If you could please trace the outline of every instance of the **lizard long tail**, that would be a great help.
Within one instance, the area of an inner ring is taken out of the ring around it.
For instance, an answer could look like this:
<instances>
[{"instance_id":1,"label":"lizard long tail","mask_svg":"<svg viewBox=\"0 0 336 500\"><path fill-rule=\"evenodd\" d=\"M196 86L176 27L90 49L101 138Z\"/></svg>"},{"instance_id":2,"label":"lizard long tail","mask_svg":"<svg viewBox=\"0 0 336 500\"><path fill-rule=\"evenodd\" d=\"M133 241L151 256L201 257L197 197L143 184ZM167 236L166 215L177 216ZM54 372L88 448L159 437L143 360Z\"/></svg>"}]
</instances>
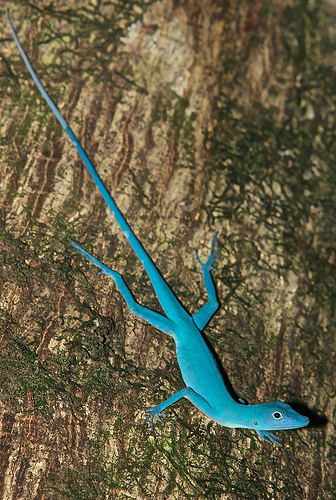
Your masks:
<instances>
[{"instance_id":1,"label":"lizard long tail","mask_svg":"<svg viewBox=\"0 0 336 500\"><path fill-rule=\"evenodd\" d=\"M182 315L187 313L167 284L151 259L125 219L117 205L105 186L85 151L74 133L50 97L36 74L12 24L8 10L6 10L7 19L15 41L27 68L31 75L39 91L68 135L78 152L100 192L105 201L130 244L143 265L151 281L158 298L162 306L168 317L171 317L171 312L178 310Z\"/></svg>"}]
</instances>

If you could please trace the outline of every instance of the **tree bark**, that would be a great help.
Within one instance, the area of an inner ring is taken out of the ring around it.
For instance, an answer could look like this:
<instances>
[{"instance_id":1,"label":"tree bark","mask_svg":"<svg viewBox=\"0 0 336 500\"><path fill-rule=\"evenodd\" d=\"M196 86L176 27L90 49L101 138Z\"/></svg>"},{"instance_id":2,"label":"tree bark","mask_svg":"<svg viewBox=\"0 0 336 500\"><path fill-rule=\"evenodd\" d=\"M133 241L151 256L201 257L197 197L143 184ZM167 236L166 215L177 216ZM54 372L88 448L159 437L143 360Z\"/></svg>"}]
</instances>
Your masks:
<instances>
[{"instance_id":1,"label":"tree bark","mask_svg":"<svg viewBox=\"0 0 336 500\"><path fill-rule=\"evenodd\" d=\"M127 220L182 303L192 314L205 302L205 292L193 248L206 256L214 232L218 230L221 255L214 275L222 307L205 332L237 394L251 403L275 400L286 401L311 418L312 427L282 433L284 448L271 448L250 431L225 429L210 421L184 400L168 410L165 427L157 425L154 433L142 425L146 407L156 405L183 387L172 340L132 315L114 284L76 253L67 239L72 238L110 267L122 273L139 303L160 311L160 307L142 269L71 144L29 78L2 15L1 71L0 292L0 419L0 497L5 499L112 498L247 498L332 498L335 480L335 208L334 127L336 70L333 52L335 45L334 4L317 2L264 2L208 0L82 1L43 1L37 6L19 0L11 11L13 22L37 73L79 138Z\"/></svg>"}]
</instances>

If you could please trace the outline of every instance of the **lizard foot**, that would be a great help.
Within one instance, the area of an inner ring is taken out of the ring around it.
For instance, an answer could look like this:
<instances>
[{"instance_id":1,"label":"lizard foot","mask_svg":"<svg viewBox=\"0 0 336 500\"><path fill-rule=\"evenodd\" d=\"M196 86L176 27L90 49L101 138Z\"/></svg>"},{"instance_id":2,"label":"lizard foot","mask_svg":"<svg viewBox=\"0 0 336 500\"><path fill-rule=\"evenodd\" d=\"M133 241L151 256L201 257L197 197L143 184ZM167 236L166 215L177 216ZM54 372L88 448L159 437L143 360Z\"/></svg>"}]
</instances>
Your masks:
<instances>
[{"instance_id":1,"label":"lizard foot","mask_svg":"<svg viewBox=\"0 0 336 500\"><path fill-rule=\"evenodd\" d=\"M282 441L283 440L276 435L276 434L266 431L257 431L258 435L262 438L261 439L271 444L275 444L281 447L283 446Z\"/></svg>"},{"instance_id":2,"label":"lizard foot","mask_svg":"<svg viewBox=\"0 0 336 500\"><path fill-rule=\"evenodd\" d=\"M210 254L206 262L204 263L200 260L197 249L194 249L196 256L197 261L201 266L203 271L205 271L209 272L216 269L212 266L217 259L219 254L219 250L218 247L215 251L215 246L217 242L217 235L218 233L216 232L212 240L210 252Z\"/></svg>"},{"instance_id":3,"label":"lizard foot","mask_svg":"<svg viewBox=\"0 0 336 500\"><path fill-rule=\"evenodd\" d=\"M155 407L149 408L145 408L147 412L148 410L149 412L149 414L144 421L144 425L145 425L149 422L152 429L154 430L154 418L156 417L161 424L164 425L165 423L162 419L161 417L165 417L166 415L165 413L161 413L157 406Z\"/></svg>"}]
</instances>

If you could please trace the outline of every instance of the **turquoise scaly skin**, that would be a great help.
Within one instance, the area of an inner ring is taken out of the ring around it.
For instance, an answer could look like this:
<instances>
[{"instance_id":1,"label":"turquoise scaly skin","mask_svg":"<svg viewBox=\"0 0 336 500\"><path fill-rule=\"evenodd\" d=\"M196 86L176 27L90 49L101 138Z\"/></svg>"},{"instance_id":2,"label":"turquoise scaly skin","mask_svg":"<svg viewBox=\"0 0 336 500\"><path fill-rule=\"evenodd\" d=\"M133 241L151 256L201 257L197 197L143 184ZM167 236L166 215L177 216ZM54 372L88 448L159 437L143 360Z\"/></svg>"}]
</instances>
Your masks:
<instances>
[{"instance_id":1,"label":"turquoise scaly skin","mask_svg":"<svg viewBox=\"0 0 336 500\"><path fill-rule=\"evenodd\" d=\"M73 143L96 185L134 251L146 270L165 315L153 311L137 303L121 275L108 267L90 254L74 241L70 240L73 246L87 259L100 269L104 273L111 276L131 311L174 339L177 358L185 386L161 404L148 409L149 413L145 421L153 427L155 417L162 423L163 411L169 406L182 398L186 398L203 413L221 425L231 428L241 428L254 429L264 441L282 446L280 438L270 431L300 428L308 425L309 419L295 411L287 404L282 402L272 402L253 405L246 405L241 399L237 401L230 395L216 362L204 339L202 331L219 306L211 273L214 263L218 256L218 249L215 249L217 239L215 234L212 242L209 256L206 262L202 263L196 251L196 258L201 267L208 298L207 302L193 317L186 311L161 275L157 268L128 224L72 130L48 95L36 74L20 42L7 10L6 16L16 44L27 67L38 89Z\"/></svg>"}]
</instances>

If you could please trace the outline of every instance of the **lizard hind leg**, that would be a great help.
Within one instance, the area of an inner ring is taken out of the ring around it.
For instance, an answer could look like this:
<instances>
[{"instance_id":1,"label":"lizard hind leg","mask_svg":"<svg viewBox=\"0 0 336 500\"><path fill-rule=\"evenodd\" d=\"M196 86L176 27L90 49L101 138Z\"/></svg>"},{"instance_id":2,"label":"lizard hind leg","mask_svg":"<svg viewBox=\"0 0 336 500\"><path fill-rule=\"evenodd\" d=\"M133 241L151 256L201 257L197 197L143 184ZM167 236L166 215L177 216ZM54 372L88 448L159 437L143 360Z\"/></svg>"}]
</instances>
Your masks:
<instances>
[{"instance_id":1,"label":"lizard hind leg","mask_svg":"<svg viewBox=\"0 0 336 500\"><path fill-rule=\"evenodd\" d=\"M130 311L134 313L136 316L140 317L165 333L175 338L175 333L174 329L175 325L170 319L137 303L123 278L121 274L109 268L100 261L90 254L74 241L70 239L69 240L75 248L78 251L88 260L96 266L101 269L101 274L106 274L111 276L125 300Z\"/></svg>"},{"instance_id":2,"label":"lizard hind leg","mask_svg":"<svg viewBox=\"0 0 336 500\"><path fill-rule=\"evenodd\" d=\"M195 248L196 260L201 266L205 286L208 296L208 301L197 313L193 315L193 319L197 327L201 330L204 328L218 308L219 304L217 297L215 286L211 275L211 271L214 270L213 263L217 260L219 253L219 248L216 249L217 237L217 231L212 240L210 252L209 256L206 262L204 264L200 259L197 251Z\"/></svg>"}]
</instances>

